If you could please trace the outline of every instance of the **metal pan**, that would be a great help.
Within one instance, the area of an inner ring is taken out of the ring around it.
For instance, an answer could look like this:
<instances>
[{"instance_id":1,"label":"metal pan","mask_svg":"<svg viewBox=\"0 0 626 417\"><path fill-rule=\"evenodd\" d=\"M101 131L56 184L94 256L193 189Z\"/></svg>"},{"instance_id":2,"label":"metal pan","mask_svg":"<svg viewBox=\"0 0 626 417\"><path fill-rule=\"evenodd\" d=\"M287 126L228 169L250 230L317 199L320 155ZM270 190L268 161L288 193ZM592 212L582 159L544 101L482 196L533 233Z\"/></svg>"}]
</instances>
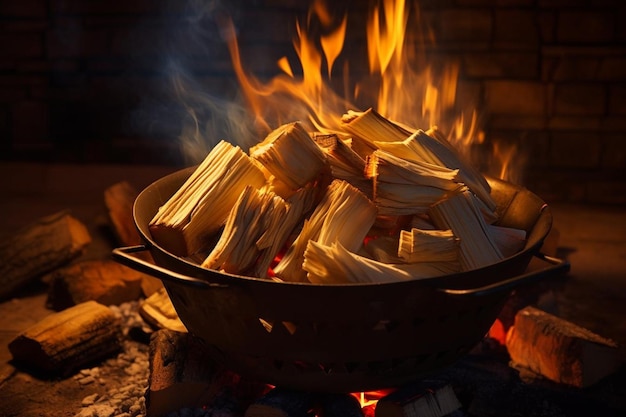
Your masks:
<instances>
[{"instance_id":1,"label":"metal pan","mask_svg":"<svg viewBox=\"0 0 626 417\"><path fill-rule=\"evenodd\" d=\"M451 364L475 346L483 337L496 318L511 291L518 286L569 270L568 262L540 254L540 248L552 225L550 208L538 197L527 189L494 179L489 179L500 220L498 224L526 230L528 238L525 248L513 256L483 268L436 278L392 283L329 285L281 282L229 274L203 268L167 252L151 238L148 225L160 206L178 189L194 169L190 168L166 176L150 185L139 194L134 205L134 219L145 245L114 249L113 256L121 263L161 279L181 320L192 333L204 340L216 359L241 375L268 383L298 389L331 392L357 392L397 386ZM550 265L538 271L525 272L533 256L545 260ZM139 259L132 253L150 250L156 265Z\"/></svg>"}]
</instances>

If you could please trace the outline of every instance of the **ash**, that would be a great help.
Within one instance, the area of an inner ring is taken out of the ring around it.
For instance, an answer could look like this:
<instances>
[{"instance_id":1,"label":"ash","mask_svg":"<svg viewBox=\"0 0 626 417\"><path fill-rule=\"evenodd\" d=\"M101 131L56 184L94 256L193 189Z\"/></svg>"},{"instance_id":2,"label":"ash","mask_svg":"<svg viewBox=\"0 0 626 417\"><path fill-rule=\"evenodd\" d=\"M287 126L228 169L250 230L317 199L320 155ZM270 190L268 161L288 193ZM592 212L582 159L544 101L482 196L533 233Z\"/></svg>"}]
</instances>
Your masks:
<instances>
[{"instance_id":1,"label":"ash","mask_svg":"<svg viewBox=\"0 0 626 417\"><path fill-rule=\"evenodd\" d=\"M121 319L124 338L121 352L115 357L109 359L95 367L83 369L73 377L85 390L92 392L82 399L82 407L75 417L146 417L145 393L148 388L149 372L149 336L153 331L144 321L138 312L140 301L134 301L115 306L109 306L113 313ZM225 396L210 407L191 409L182 409L177 412L170 413L165 417L241 417L242 413L237 410L234 400Z\"/></svg>"},{"instance_id":2,"label":"ash","mask_svg":"<svg viewBox=\"0 0 626 417\"><path fill-rule=\"evenodd\" d=\"M146 411L144 393L148 386L149 366L148 346L131 339L130 335L134 329L146 327L138 312L139 302L136 301L108 307L121 319L124 337L121 352L115 357L107 360L96 367L82 370L73 377L87 390L91 388L93 392L82 399L82 409L74 417L145 417ZM106 390L102 389L111 386L117 387Z\"/></svg>"}]
</instances>

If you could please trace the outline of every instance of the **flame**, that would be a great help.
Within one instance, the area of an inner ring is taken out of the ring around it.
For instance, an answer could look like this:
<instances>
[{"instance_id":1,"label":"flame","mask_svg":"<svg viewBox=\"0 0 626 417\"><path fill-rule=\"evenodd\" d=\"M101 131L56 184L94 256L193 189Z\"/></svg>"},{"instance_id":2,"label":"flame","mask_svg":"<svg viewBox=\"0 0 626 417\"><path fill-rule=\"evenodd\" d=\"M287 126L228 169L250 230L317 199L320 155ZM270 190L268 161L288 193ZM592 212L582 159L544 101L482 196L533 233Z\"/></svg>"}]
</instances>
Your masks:
<instances>
[{"instance_id":1,"label":"flame","mask_svg":"<svg viewBox=\"0 0 626 417\"><path fill-rule=\"evenodd\" d=\"M296 22L296 34L293 45L299 61L295 67L285 56L276 63L281 73L265 83L245 71L241 59L233 23L226 21L222 31L227 41L235 73L257 127L266 134L283 123L294 121L308 122L310 128L325 133L341 133L341 116L349 110L364 110L371 106L386 117L413 129L420 128L425 129L438 127L439 132L447 132L447 138L465 157L470 157L471 144L483 144L484 136L480 129L478 113L475 108L463 109L457 99L457 92L460 68L457 62L428 62L426 49L434 40L432 34L421 22L418 5L410 5L404 0L380 0L371 8L366 22L367 58L369 74L353 83L347 75L350 71L349 62L345 59L342 72L334 68L342 56L348 31L348 15L333 16L327 8L324 0L315 0L305 19ZM337 72L340 76L341 89L330 80Z\"/></svg>"}]
</instances>

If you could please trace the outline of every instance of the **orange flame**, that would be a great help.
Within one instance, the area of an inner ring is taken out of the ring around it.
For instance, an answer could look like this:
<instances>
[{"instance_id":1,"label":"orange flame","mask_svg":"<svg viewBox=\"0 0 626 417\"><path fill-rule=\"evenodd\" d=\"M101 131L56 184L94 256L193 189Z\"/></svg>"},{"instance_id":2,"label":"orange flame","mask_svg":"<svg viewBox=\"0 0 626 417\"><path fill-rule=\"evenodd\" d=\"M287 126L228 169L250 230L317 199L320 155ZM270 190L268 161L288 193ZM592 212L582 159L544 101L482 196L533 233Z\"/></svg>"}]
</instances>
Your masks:
<instances>
[{"instance_id":1,"label":"orange flame","mask_svg":"<svg viewBox=\"0 0 626 417\"><path fill-rule=\"evenodd\" d=\"M235 73L258 126L267 133L283 123L294 121L308 122L313 129L325 133L340 133L341 117L347 110L359 110L355 102L369 99L364 108L373 107L384 116L412 129L421 128L425 130L438 125L440 132L447 132L447 139L467 156L471 143L482 143L484 137L478 125L478 116L475 109L463 110L457 101L459 66L456 62L440 64L436 67L426 60L425 45L433 36L419 23L419 10L416 6L412 8L403 0L384 0L371 9L367 21L367 45L369 76L350 87L347 76L343 77L343 94L341 95L329 86L334 66L341 55L347 34L347 15L337 18L330 13L322 0L315 0L305 20L296 24L297 35L292 42L301 67L301 73L297 75L286 56L280 59L277 66L283 71L268 82L262 82L244 70L232 22L227 23L223 31L226 35ZM313 25L323 33L315 39L309 32ZM347 61L344 67L344 75L348 73Z\"/></svg>"}]
</instances>

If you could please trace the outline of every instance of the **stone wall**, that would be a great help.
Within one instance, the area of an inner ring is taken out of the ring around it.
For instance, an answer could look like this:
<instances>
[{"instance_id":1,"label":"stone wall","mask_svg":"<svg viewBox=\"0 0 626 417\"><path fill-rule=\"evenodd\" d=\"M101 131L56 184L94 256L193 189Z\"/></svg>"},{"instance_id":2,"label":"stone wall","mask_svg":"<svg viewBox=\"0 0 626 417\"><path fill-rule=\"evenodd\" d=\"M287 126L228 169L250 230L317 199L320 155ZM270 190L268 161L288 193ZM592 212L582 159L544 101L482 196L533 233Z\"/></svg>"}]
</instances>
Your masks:
<instances>
[{"instance_id":1,"label":"stone wall","mask_svg":"<svg viewBox=\"0 0 626 417\"><path fill-rule=\"evenodd\" d=\"M216 16L228 14L234 17L246 66L257 75L271 75L280 56L293 54L291 40L295 32L295 17L305 15L309 1L285 0L244 0L216 2L197 0L25 0L0 2L0 160L184 164L178 143L184 107L172 92L172 74L174 69L216 96L227 97L236 89L229 56L215 23ZM430 53L460 62L459 92L474 99L482 116L487 142L517 144L519 159L525 158L523 183L549 201L626 204L626 140L626 8L620 0L424 0L419 4L423 21L431 28L437 45ZM334 1L335 7L351 9L351 20L364 20L366 2ZM348 52L363 49L362 37L348 46Z\"/></svg>"}]
</instances>

